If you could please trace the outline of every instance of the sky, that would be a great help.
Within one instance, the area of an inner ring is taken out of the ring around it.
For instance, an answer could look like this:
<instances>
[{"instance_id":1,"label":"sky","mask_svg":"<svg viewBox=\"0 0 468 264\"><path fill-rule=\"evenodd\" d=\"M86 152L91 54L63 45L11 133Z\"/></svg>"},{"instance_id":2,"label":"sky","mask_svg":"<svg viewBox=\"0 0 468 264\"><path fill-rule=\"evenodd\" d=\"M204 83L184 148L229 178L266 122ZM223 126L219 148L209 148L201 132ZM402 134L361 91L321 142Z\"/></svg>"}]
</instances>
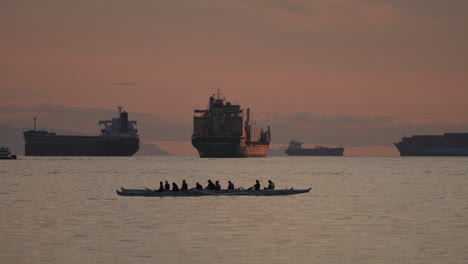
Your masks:
<instances>
[{"instance_id":1,"label":"sky","mask_svg":"<svg viewBox=\"0 0 468 264\"><path fill-rule=\"evenodd\" d=\"M218 88L228 100L245 108L250 107L259 126L272 126L272 148L284 146L293 138L310 145L342 145L346 147L345 155L388 156L399 154L392 144L405 135L468 131L468 33L468 1L460 0L286 0L248 0L226 1L204 0L145 0L125 1L121 0L79 1L55 0L1 0L0 13L0 124L18 128L31 128L34 115L38 118L38 125L49 129L68 130L88 134L98 134L97 121L116 116L116 105L123 105L132 119L136 119L142 140L156 145L176 155L196 155L190 142L194 108L205 108L210 95Z\"/></svg>"}]
</instances>

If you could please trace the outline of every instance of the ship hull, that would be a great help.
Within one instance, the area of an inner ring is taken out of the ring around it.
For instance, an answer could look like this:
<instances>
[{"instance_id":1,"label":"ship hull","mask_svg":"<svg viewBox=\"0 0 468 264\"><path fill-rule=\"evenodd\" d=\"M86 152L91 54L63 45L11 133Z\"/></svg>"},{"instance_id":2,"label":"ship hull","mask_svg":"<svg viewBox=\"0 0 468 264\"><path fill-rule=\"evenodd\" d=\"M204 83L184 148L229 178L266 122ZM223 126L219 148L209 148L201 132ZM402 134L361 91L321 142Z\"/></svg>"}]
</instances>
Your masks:
<instances>
[{"instance_id":1,"label":"ship hull","mask_svg":"<svg viewBox=\"0 0 468 264\"><path fill-rule=\"evenodd\" d=\"M269 144L253 143L246 143L244 138L240 137L197 137L195 135L192 139L192 144L197 150L201 158L241 158L262 157L266 157L268 152Z\"/></svg>"},{"instance_id":2,"label":"ship hull","mask_svg":"<svg viewBox=\"0 0 468 264\"><path fill-rule=\"evenodd\" d=\"M326 149L292 149L294 150L288 149L285 151L287 155L294 156L343 156L344 148L328 148Z\"/></svg>"},{"instance_id":3,"label":"ship hull","mask_svg":"<svg viewBox=\"0 0 468 264\"><path fill-rule=\"evenodd\" d=\"M24 137L25 143L25 156L131 156L139 150L139 138L112 138L101 136L64 136L62 135L40 136L29 135Z\"/></svg>"},{"instance_id":4,"label":"ship hull","mask_svg":"<svg viewBox=\"0 0 468 264\"><path fill-rule=\"evenodd\" d=\"M394 145L399 151L401 156L468 156L468 146L439 146L441 147L433 146L415 146L402 143L395 143Z\"/></svg>"},{"instance_id":5,"label":"ship hull","mask_svg":"<svg viewBox=\"0 0 468 264\"><path fill-rule=\"evenodd\" d=\"M0 160L9 160L16 159L18 158L14 155L9 156L5 157L0 157Z\"/></svg>"}]
</instances>

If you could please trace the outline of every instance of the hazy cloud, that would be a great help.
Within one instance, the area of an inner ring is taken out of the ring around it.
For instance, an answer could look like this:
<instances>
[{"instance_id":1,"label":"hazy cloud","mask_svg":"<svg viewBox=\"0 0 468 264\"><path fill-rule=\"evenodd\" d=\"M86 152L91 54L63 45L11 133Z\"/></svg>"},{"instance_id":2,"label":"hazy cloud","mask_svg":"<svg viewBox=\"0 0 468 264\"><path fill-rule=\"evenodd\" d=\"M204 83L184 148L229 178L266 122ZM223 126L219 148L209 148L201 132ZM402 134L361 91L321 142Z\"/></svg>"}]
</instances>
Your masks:
<instances>
[{"instance_id":1,"label":"hazy cloud","mask_svg":"<svg viewBox=\"0 0 468 264\"><path fill-rule=\"evenodd\" d=\"M276 114L272 114L268 119L260 120L256 123L263 127L269 125L272 131L272 136L274 143L280 143L285 144L293 138L297 139L309 144L339 145L352 146L390 146L404 135L427 134L442 134L448 132L464 132L468 131L468 123L458 123L454 124L440 123L398 123L392 117L388 116L365 117L341 115L335 116L319 116L308 113L300 112L302 113L292 113L288 115Z\"/></svg>"},{"instance_id":2,"label":"hazy cloud","mask_svg":"<svg viewBox=\"0 0 468 264\"><path fill-rule=\"evenodd\" d=\"M363 117L341 115L327 116L320 116L305 112L298 112L296 113L292 113L288 115L284 115L276 113L271 115L271 119L281 122L287 122L306 123L310 125L315 125L313 124L321 125L325 124L329 125L346 126L369 125L388 124L393 122L393 118L389 116Z\"/></svg>"},{"instance_id":3,"label":"hazy cloud","mask_svg":"<svg viewBox=\"0 0 468 264\"><path fill-rule=\"evenodd\" d=\"M0 115L5 112L10 113L10 112L19 113L38 113L49 114L58 113L69 114L73 117L74 116L112 116L116 115L117 109L104 109L96 108L74 107L66 106L62 105L46 104L40 104L32 106L25 106L12 104L10 105L0 106ZM140 117L147 118L160 118L160 114L148 113L137 113Z\"/></svg>"},{"instance_id":4,"label":"hazy cloud","mask_svg":"<svg viewBox=\"0 0 468 264\"><path fill-rule=\"evenodd\" d=\"M0 105L0 116L7 113L11 113L26 112L30 111L30 108L19 105Z\"/></svg>"},{"instance_id":5,"label":"hazy cloud","mask_svg":"<svg viewBox=\"0 0 468 264\"><path fill-rule=\"evenodd\" d=\"M271 126L273 144L285 144L293 138L300 140L307 144L340 145L352 147L381 146L390 146L404 135L427 134L442 134L448 132L468 132L468 123L456 123L452 124L444 123L399 123L389 116L381 116L369 117L346 115L322 116L304 112L299 112L286 115L277 113L271 114L265 119L257 120L257 127ZM108 120L118 115L116 110L110 109L86 108L44 104L28 107L14 105L0 106L0 124L21 128L30 129L32 125L32 117L38 117L38 128L69 134L76 134L95 135L99 134L98 120ZM189 118L180 120L168 115L134 112L129 111L129 119L137 121L137 125L142 141L161 141L190 142L193 121ZM0 137L5 133L0 130Z\"/></svg>"},{"instance_id":6,"label":"hazy cloud","mask_svg":"<svg viewBox=\"0 0 468 264\"><path fill-rule=\"evenodd\" d=\"M117 109L107 109L76 107L71 107L60 105L42 104L29 107L14 105L0 106L0 123L17 127L32 127L32 117L37 117L37 125L41 129L69 131L69 133L83 133L88 135L99 134L98 120L109 120L113 117L117 116ZM176 121L170 116L165 116L153 113L149 113L133 112L129 111L129 120L137 120L137 127L141 136L144 141L183 140L190 139L192 129L189 121L185 122ZM16 115L9 115L14 112Z\"/></svg>"},{"instance_id":7,"label":"hazy cloud","mask_svg":"<svg viewBox=\"0 0 468 264\"><path fill-rule=\"evenodd\" d=\"M383 2L371 1L345 0L336 0L332 1L328 0L302 1L304 0L284 0L268 1L260 0L255 2L272 11L268 13L276 13L275 18L282 17L280 21L295 24L299 26L314 27L354 27L366 24L375 26L377 24L390 24L395 23L398 11L391 4Z\"/></svg>"},{"instance_id":8,"label":"hazy cloud","mask_svg":"<svg viewBox=\"0 0 468 264\"><path fill-rule=\"evenodd\" d=\"M26 98L31 98L35 100L40 101L56 100L58 99L55 95L46 94L42 91L31 89L27 89L23 87L12 86L6 85L0 85L0 92L1 90L0 104L3 105L9 102L18 102L22 101Z\"/></svg>"},{"instance_id":9,"label":"hazy cloud","mask_svg":"<svg viewBox=\"0 0 468 264\"><path fill-rule=\"evenodd\" d=\"M120 86L138 86L138 84L133 82L119 82L117 83L113 83L113 85Z\"/></svg>"}]
</instances>

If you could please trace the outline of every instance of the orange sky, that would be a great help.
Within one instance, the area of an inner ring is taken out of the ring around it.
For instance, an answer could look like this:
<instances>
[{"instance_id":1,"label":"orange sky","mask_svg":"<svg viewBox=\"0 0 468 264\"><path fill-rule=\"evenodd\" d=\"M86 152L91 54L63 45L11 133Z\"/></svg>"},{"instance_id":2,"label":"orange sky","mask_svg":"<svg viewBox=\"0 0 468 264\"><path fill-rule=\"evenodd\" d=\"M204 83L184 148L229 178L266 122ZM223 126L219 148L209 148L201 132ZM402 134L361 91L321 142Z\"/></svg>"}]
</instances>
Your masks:
<instances>
[{"instance_id":1,"label":"orange sky","mask_svg":"<svg viewBox=\"0 0 468 264\"><path fill-rule=\"evenodd\" d=\"M466 128L468 112L468 34L467 1L403 0L327 0L305 1L300 0L200 1L178 0L157 1L141 0L74 1L26 0L4 2L0 11L0 83L2 112L0 116L0 123L20 127L28 126L31 115L54 116L37 105L59 106L75 109L99 109L112 110L120 103L131 113L154 114L172 124L158 129L188 129L186 137L146 138L141 126L142 137L145 141L166 142L168 152L184 154L190 146L190 128L193 109L205 107L209 95L219 87L228 99L245 107L251 107L259 123L287 124L298 129L302 141L313 144L339 144L375 155L387 155L392 143L404 133L429 133ZM341 115L347 120L371 120L382 117L388 118L385 124L380 123L366 129L353 128L334 139L307 135L333 120L334 125L324 132L350 125L338 124ZM50 128L98 131L95 124L100 116L76 128L64 118L44 121ZM376 131L381 127L392 127L394 136L367 144L357 143L365 131ZM280 133L272 126L273 144L287 144L288 138L297 136ZM142 127L153 120L139 120ZM296 116L294 125L287 121ZM151 133L159 133L155 126ZM271 117L281 115L278 120Z\"/></svg>"}]
</instances>

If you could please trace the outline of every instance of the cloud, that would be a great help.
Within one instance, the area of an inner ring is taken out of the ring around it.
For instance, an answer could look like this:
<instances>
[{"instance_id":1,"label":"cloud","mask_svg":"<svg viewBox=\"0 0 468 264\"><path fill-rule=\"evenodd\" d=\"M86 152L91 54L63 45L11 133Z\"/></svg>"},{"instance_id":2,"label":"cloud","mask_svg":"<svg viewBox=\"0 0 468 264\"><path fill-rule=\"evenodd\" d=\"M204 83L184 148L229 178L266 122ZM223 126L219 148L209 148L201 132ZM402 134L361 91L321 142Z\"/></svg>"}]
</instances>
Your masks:
<instances>
[{"instance_id":1,"label":"cloud","mask_svg":"<svg viewBox=\"0 0 468 264\"><path fill-rule=\"evenodd\" d=\"M270 115L268 119L258 120L258 126L263 127L267 125L271 126L273 142L285 144L293 138L297 139L309 144L340 145L361 147L368 146L390 146L395 142L399 141L403 134L409 135L422 134L442 134L448 132L464 132L468 131L468 123L457 123L453 124L443 123L399 123L389 116L380 116L370 117L339 115L335 116L319 116L303 112L286 115L276 114Z\"/></svg>"},{"instance_id":2,"label":"cloud","mask_svg":"<svg viewBox=\"0 0 468 264\"><path fill-rule=\"evenodd\" d=\"M389 116L362 117L342 115L326 116L320 116L305 112L295 112L297 113L292 113L286 116L279 114L274 114L270 115L272 119L281 122L288 122L305 123L313 125L318 124L322 125L325 124L329 125L346 126L365 125L369 125L388 124L393 122L393 118Z\"/></svg>"},{"instance_id":3,"label":"cloud","mask_svg":"<svg viewBox=\"0 0 468 264\"><path fill-rule=\"evenodd\" d=\"M119 82L117 83L113 83L113 85L118 86L138 86L139 84L132 82Z\"/></svg>"},{"instance_id":4,"label":"cloud","mask_svg":"<svg viewBox=\"0 0 468 264\"><path fill-rule=\"evenodd\" d=\"M65 130L75 134L82 133L89 135L94 135L99 133L98 120L107 120L117 116L117 109L107 109L76 107L71 107L60 105L42 104L29 107L14 105L0 106L0 123L17 127L27 127L32 126L32 118L37 116L37 124L40 129L58 130ZM186 123L177 120L171 116L166 116L159 114L151 113L133 112L129 111L129 120L137 120L137 128L143 141L185 140L190 140L192 128L188 119Z\"/></svg>"},{"instance_id":5,"label":"cloud","mask_svg":"<svg viewBox=\"0 0 468 264\"><path fill-rule=\"evenodd\" d=\"M117 109L86 108L84 107L73 107L61 105L49 104L41 104L30 106L25 106L13 104L8 105L0 106L0 113L24 113L31 114L29 113L49 114L60 113L64 115L71 115L71 117L80 116L80 117L87 116L112 116L116 115ZM160 114L148 113L135 113L139 116L143 118L160 118Z\"/></svg>"},{"instance_id":6,"label":"cloud","mask_svg":"<svg viewBox=\"0 0 468 264\"><path fill-rule=\"evenodd\" d=\"M391 4L387 3L374 1L342 0L317 0L313 1L297 0L279 0L273 1L259 0L254 2L263 7L264 13L270 14L276 21L280 21L288 24L292 23L298 26L329 28L347 27L357 27L365 25L381 25L394 24L398 18L398 11ZM278 19L279 16L283 19Z\"/></svg>"},{"instance_id":7,"label":"cloud","mask_svg":"<svg viewBox=\"0 0 468 264\"><path fill-rule=\"evenodd\" d=\"M9 102L13 103L14 102L19 102L24 101L25 98L29 98L33 100L40 101L55 100L59 99L57 97L49 94L45 94L43 91L31 89L27 89L23 87L19 86L9 85L0 85L0 90L2 93L0 99L0 105L4 105Z\"/></svg>"},{"instance_id":8,"label":"cloud","mask_svg":"<svg viewBox=\"0 0 468 264\"><path fill-rule=\"evenodd\" d=\"M7 114L7 113L11 113L26 112L30 110L30 108L19 105L11 104L9 105L0 105L0 115Z\"/></svg>"},{"instance_id":9,"label":"cloud","mask_svg":"<svg viewBox=\"0 0 468 264\"><path fill-rule=\"evenodd\" d=\"M351 147L382 146L391 146L395 142L399 141L403 135L428 134L441 134L449 132L468 132L468 123L422 123L408 122L404 123L398 122L390 116L363 116L343 115L323 116L305 112L296 112L289 114L272 113L265 118L256 121L258 127L265 128L267 125L271 127L273 144L285 144L293 138L300 140L307 144L340 145ZM97 135L99 131L98 120L107 120L118 115L115 109L107 109L72 107L57 105L43 104L30 107L15 105L0 106L0 124L30 129L33 123L32 118L37 116L39 129L46 129L54 131L68 131L68 134L78 134ZM191 118L181 119L175 116L150 113L135 112L129 111L129 119L137 121L137 127L142 141L153 142L159 141L190 142L193 124Z\"/></svg>"}]
</instances>

